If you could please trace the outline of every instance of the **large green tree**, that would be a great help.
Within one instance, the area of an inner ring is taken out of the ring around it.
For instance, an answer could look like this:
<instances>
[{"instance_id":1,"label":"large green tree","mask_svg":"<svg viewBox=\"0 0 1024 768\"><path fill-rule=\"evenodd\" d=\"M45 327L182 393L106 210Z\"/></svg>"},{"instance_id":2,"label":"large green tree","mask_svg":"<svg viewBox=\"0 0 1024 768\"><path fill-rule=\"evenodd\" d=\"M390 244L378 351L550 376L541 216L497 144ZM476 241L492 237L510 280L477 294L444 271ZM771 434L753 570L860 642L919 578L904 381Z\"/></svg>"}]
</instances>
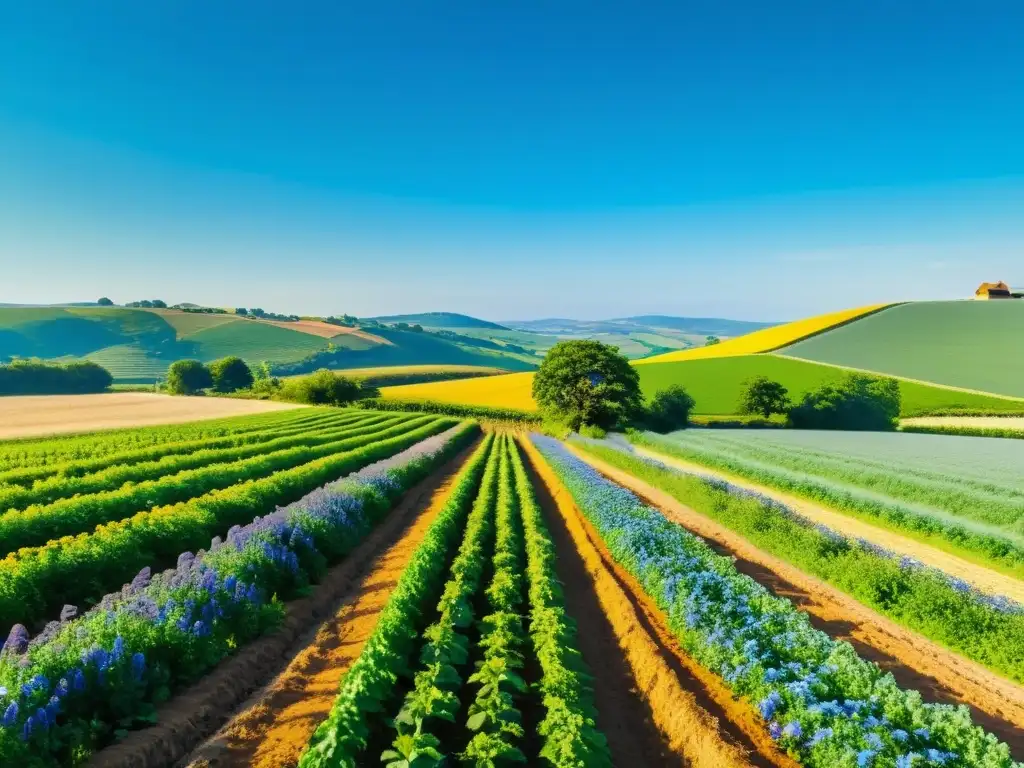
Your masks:
<instances>
[{"instance_id":1,"label":"large green tree","mask_svg":"<svg viewBox=\"0 0 1024 768\"><path fill-rule=\"evenodd\" d=\"M209 366L214 389L219 392L232 392L242 389L249 389L253 384L254 378L253 373L247 364L240 358L236 356L229 356L213 362Z\"/></svg>"},{"instance_id":2,"label":"large green tree","mask_svg":"<svg viewBox=\"0 0 1024 768\"><path fill-rule=\"evenodd\" d=\"M533 397L547 415L575 430L585 424L610 429L634 416L642 407L638 373L614 347L594 340L561 341L550 349L533 379Z\"/></svg>"},{"instance_id":3,"label":"large green tree","mask_svg":"<svg viewBox=\"0 0 1024 768\"><path fill-rule=\"evenodd\" d=\"M209 369L199 361L187 359L176 361L169 366L166 383L167 390L173 394L188 395L194 394L213 385L213 380Z\"/></svg>"},{"instance_id":4,"label":"large green tree","mask_svg":"<svg viewBox=\"0 0 1024 768\"><path fill-rule=\"evenodd\" d=\"M787 388L779 382L771 380L763 376L757 376L745 382L739 405L739 412L743 414L758 414L766 418L775 413L784 414L788 411L790 404Z\"/></svg>"}]
</instances>

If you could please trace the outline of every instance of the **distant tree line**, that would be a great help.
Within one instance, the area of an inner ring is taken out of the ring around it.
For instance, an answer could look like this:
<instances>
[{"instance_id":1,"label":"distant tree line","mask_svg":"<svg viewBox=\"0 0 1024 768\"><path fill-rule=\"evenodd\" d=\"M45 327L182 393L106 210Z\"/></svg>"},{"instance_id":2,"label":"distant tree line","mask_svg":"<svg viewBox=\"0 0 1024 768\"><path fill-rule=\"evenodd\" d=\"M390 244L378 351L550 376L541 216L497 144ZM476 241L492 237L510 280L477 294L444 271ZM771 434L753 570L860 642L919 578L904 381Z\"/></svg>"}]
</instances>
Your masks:
<instances>
[{"instance_id":1,"label":"distant tree line","mask_svg":"<svg viewBox=\"0 0 1024 768\"><path fill-rule=\"evenodd\" d=\"M292 314L288 315L274 313L265 311L261 308L251 308L239 307L235 309L235 314L241 317L247 317L288 322L295 322L301 320L300 316Z\"/></svg>"},{"instance_id":2,"label":"distant tree line","mask_svg":"<svg viewBox=\"0 0 1024 768\"><path fill-rule=\"evenodd\" d=\"M169 306L163 300L157 299L151 300L144 300L128 302L123 306L131 308L166 308Z\"/></svg>"},{"instance_id":3,"label":"distant tree line","mask_svg":"<svg viewBox=\"0 0 1024 768\"><path fill-rule=\"evenodd\" d=\"M35 360L17 360L6 364L0 364L0 395L86 394L106 391L113 382L113 377L104 367L90 361L56 364Z\"/></svg>"}]
</instances>

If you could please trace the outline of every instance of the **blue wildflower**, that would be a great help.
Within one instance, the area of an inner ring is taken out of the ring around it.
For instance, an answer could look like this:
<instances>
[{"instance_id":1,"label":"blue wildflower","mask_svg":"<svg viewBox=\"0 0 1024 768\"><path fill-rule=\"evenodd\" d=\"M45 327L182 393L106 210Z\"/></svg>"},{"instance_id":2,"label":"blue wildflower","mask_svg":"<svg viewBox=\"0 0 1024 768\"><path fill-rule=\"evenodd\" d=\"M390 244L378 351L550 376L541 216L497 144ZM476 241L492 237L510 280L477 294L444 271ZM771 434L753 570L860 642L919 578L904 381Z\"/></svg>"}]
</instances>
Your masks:
<instances>
[{"instance_id":1,"label":"blue wildflower","mask_svg":"<svg viewBox=\"0 0 1024 768\"><path fill-rule=\"evenodd\" d=\"M872 765L875 754L875 751L868 749L864 749L857 754L857 764L858 768L867 768Z\"/></svg>"},{"instance_id":2,"label":"blue wildflower","mask_svg":"<svg viewBox=\"0 0 1024 768\"><path fill-rule=\"evenodd\" d=\"M4 711L0 724L8 728L13 726L17 720L19 712L19 707L17 702L12 701Z\"/></svg>"},{"instance_id":3,"label":"blue wildflower","mask_svg":"<svg viewBox=\"0 0 1024 768\"><path fill-rule=\"evenodd\" d=\"M140 652L137 652L133 654L131 662L132 675L136 681L141 681L145 672L146 666L146 662L144 654Z\"/></svg>"},{"instance_id":4,"label":"blue wildflower","mask_svg":"<svg viewBox=\"0 0 1024 768\"><path fill-rule=\"evenodd\" d=\"M782 726L776 721L772 721L769 725L768 731L770 736L773 740L777 740L781 737L782 733Z\"/></svg>"},{"instance_id":5,"label":"blue wildflower","mask_svg":"<svg viewBox=\"0 0 1024 768\"><path fill-rule=\"evenodd\" d=\"M800 738L803 732L801 726L798 721L792 721L783 728L782 735L791 738Z\"/></svg>"}]
</instances>

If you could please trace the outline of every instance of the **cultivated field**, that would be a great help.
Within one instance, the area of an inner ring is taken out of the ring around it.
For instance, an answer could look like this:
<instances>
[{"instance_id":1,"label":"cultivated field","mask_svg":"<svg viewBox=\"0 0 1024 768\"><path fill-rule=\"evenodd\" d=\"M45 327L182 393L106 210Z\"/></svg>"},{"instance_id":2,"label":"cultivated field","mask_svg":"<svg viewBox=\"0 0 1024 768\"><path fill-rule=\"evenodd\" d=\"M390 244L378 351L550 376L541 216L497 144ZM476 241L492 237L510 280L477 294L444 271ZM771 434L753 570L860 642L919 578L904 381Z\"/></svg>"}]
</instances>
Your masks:
<instances>
[{"instance_id":1,"label":"cultivated field","mask_svg":"<svg viewBox=\"0 0 1024 768\"><path fill-rule=\"evenodd\" d=\"M310 408L233 419L0 444L0 631L9 636L0 658L0 764L30 766L321 766L418 765L664 766L1012 766L1024 747L1024 616L928 570L897 565L872 577L888 560L876 550L841 543L815 544L822 530L803 526L762 501L650 463L610 443L565 444L542 436L481 431L477 424L425 414ZM970 487L992 481L992 456L964 476ZM682 477L669 495L656 485Z\"/></svg>"},{"instance_id":2,"label":"cultivated field","mask_svg":"<svg viewBox=\"0 0 1024 768\"><path fill-rule=\"evenodd\" d=\"M983 301L914 302L894 307L786 348L782 353L807 360L859 368L947 385L1024 398L1024 358L1019 354L1020 340L1024 334L1024 301Z\"/></svg>"},{"instance_id":3,"label":"cultivated field","mask_svg":"<svg viewBox=\"0 0 1024 768\"><path fill-rule=\"evenodd\" d=\"M110 393L106 394L78 395L12 396L0 398L0 439L4 439L149 425L170 424L297 408L292 404L220 398L182 397L143 393Z\"/></svg>"},{"instance_id":4,"label":"cultivated field","mask_svg":"<svg viewBox=\"0 0 1024 768\"><path fill-rule=\"evenodd\" d=\"M773 351L828 330L863 318L892 305L876 304L812 317L761 330L731 339L712 346L666 353L637 361L639 365L763 353Z\"/></svg>"},{"instance_id":5,"label":"cultivated field","mask_svg":"<svg viewBox=\"0 0 1024 768\"><path fill-rule=\"evenodd\" d=\"M644 361L643 365L636 363L642 390L648 396L673 384L682 384L696 401L695 414L722 415L735 414L745 382L754 376L761 375L783 383L793 399L799 399L804 393L825 383L840 380L847 372L839 368L771 355L740 355L734 356L660 363ZM447 382L388 387L381 392L386 397L397 399L415 399L483 406L537 410L531 394L532 374L519 373L471 381ZM903 411L906 416L946 409L970 409L1017 412L1024 406L1024 401L958 391L915 382L900 381Z\"/></svg>"}]
</instances>

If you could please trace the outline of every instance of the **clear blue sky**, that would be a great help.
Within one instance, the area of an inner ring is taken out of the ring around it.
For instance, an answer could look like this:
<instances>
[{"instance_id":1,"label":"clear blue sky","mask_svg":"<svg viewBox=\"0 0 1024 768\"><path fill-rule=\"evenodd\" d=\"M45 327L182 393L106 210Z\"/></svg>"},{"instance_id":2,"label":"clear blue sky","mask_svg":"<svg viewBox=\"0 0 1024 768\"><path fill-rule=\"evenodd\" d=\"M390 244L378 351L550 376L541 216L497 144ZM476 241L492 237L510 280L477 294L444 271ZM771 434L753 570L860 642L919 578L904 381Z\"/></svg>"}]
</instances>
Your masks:
<instances>
[{"instance_id":1,"label":"clear blue sky","mask_svg":"<svg viewBox=\"0 0 1024 768\"><path fill-rule=\"evenodd\" d=\"M551 316L603 317L650 312L776 320L887 299L959 297L983 280L1024 281L1024 5L1013 0L940 2L633 2L362 2L139 0L0 2L0 302L51 302L111 296L116 302L151 297L302 312L370 314L445 309L497 319Z\"/></svg>"}]
</instances>

